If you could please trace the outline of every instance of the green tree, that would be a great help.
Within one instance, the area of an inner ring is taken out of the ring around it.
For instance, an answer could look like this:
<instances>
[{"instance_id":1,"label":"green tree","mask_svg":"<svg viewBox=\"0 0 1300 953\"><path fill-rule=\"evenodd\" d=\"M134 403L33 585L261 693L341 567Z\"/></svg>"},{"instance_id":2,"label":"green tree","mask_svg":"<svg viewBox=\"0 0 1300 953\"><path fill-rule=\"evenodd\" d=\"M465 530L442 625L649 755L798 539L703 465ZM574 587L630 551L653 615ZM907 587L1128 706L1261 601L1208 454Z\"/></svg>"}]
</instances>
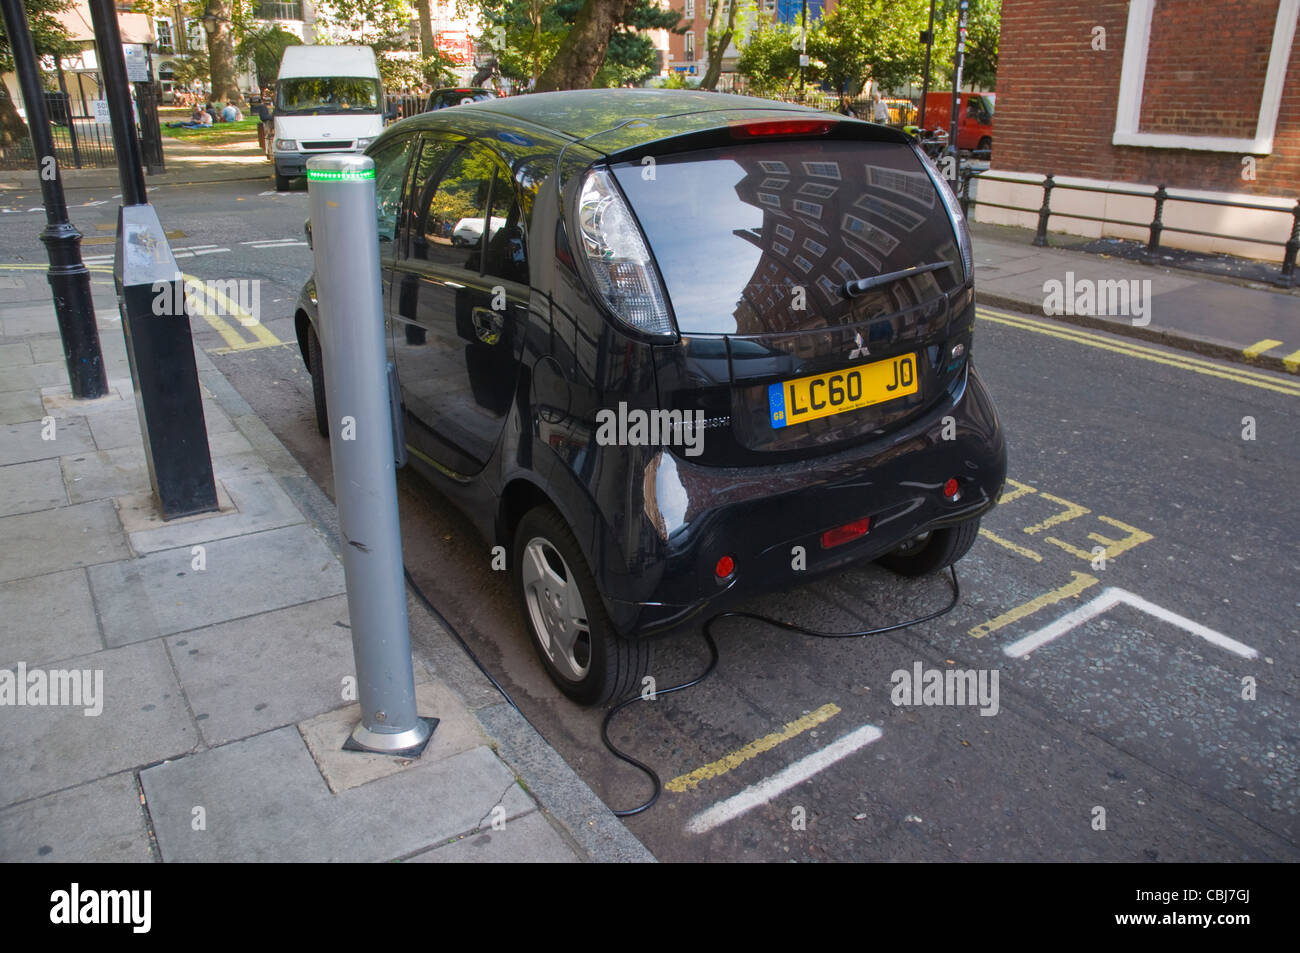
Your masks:
<instances>
[{"instance_id":1,"label":"green tree","mask_svg":"<svg viewBox=\"0 0 1300 953\"><path fill-rule=\"evenodd\" d=\"M193 49L190 53L172 60L171 64L173 69L173 81L179 86L188 88L195 80L207 80L210 76L210 65L207 52L203 49Z\"/></svg>"},{"instance_id":2,"label":"green tree","mask_svg":"<svg viewBox=\"0 0 1300 953\"><path fill-rule=\"evenodd\" d=\"M966 56L963 72L963 84L986 89L995 89L999 43L1001 14L1001 0L971 0L968 12L968 27ZM943 0L937 9L935 26L936 38L933 55L931 88L951 88L954 67L959 9L957 0Z\"/></svg>"},{"instance_id":3,"label":"green tree","mask_svg":"<svg viewBox=\"0 0 1300 953\"><path fill-rule=\"evenodd\" d=\"M242 104L243 98L237 80L235 48L235 17L245 13L242 0L206 0L203 16L206 33L213 100L218 102L231 101Z\"/></svg>"},{"instance_id":4,"label":"green tree","mask_svg":"<svg viewBox=\"0 0 1300 953\"><path fill-rule=\"evenodd\" d=\"M749 91L758 96L772 97L788 91L798 76L799 64L798 40L800 32L797 25L789 25L760 19L757 27L749 32L741 44L736 69L747 80Z\"/></svg>"},{"instance_id":5,"label":"green tree","mask_svg":"<svg viewBox=\"0 0 1300 953\"><path fill-rule=\"evenodd\" d=\"M328 27L336 27L355 35L355 44L375 46L376 51L409 47L408 27L410 20L410 3L406 0L317 0L314 4L319 22Z\"/></svg>"},{"instance_id":6,"label":"green tree","mask_svg":"<svg viewBox=\"0 0 1300 953\"><path fill-rule=\"evenodd\" d=\"M495 55L501 74L517 81L539 80L585 13L603 17L602 23L610 28L599 57L593 48L575 48L571 56L587 60L583 69L590 68L590 74L582 86L617 86L629 82L639 83L654 73L658 66L653 44L646 32L653 29L667 29L684 32L679 11L663 9L649 0L560 0L548 3L541 0L482 0L474 4L485 22L480 46ZM569 85L558 88L583 88Z\"/></svg>"},{"instance_id":7,"label":"green tree","mask_svg":"<svg viewBox=\"0 0 1300 953\"><path fill-rule=\"evenodd\" d=\"M815 75L826 82L836 91L859 92L866 78L872 79L878 88L892 89L918 79L923 69L924 50L919 41L919 34L928 21L928 0L842 0L832 12L826 15L810 33L808 43L810 57L819 62ZM936 32L941 28L936 19Z\"/></svg>"},{"instance_id":8,"label":"green tree","mask_svg":"<svg viewBox=\"0 0 1300 953\"><path fill-rule=\"evenodd\" d=\"M301 39L276 23L249 28L235 46L236 60L244 68L252 68L256 74L258 86L265 87L275 80L284 49L290 46L303 44Z\"/></svg>"},{"instance_id":9,"label":"green tree","mask_svg":"<svg viewBox=\"0 0 1300 953\"><path fill-rule=\"evenodd\" d=\"M736 33L738 11L741 0L714 0L706 29L705 43L707 64L699 89L714 90L720 78L725 54Z\"/></svg>"},{"instance_id":10,"label":"green tree","mask_svg":"<svg viewBox=\"0 0 1300 953\"><path fill-rule=\"evenodd\" d=\"M26 0L25 5L29 29L32 35L34 47L38 57L55 55L68 56L76 52L78 48L56 18L56 14L70 5L70 0ZM28 130L6 88L0 88L0 147L8 147L27 137ZM8 36L0 19L0 75L12 73L15 68Z\"/></svg>"}]
</instances>

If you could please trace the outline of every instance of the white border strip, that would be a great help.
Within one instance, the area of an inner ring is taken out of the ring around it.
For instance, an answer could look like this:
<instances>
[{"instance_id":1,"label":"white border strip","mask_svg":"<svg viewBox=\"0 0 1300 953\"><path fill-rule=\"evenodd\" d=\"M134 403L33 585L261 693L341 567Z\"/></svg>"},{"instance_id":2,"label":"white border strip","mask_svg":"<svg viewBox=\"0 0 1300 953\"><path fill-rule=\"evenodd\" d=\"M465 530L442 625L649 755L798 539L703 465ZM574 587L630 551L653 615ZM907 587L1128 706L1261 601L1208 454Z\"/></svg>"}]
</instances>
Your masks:
<instances>
[{"instance_id":1,"label":"white border strip","mask_svg":"<svg viewBox=\"0 0 1300 953\"><path fill-rule=\"evenodd\" d=\"M1264 87L1262 93L1254 138L1243 138L1139 132L1139 122L1152 20L1156 0L1130 0L1115 124L1112 145L1228 152L1261 155L1271 155L1285 77L1289 63L1300 6L1300 0L1279 0Z\"/></svg>"},{"instance_id":2,"label":"white border strip","mask_svg":"<svg viewBox=\"0 0 1300 953\"><path fill-rule=\"evenodd\" d=\"M1120 604L1126 604L1188 631L1225 650L1244 658L1255 658L1259 655L1255 649L1201 624L1148 601L1126 590L1115 587L1109 587L1094 599L1019 640L1004 647L1003 652L1009 656L1022 658L1081 624Z\"/></svg>"},{"instance_id":3,"label":"white border strip","mask_svg":"<svg viewBox=\"0 0 1300 953\"><path fill-rule=\"evenodd\" d=\"M869 724L857 729L823 749L793 763L771 777L746 788L736 795L720 802L693 817L686 826L690 833L703 834L765 803L882 736L881 729Z\"/></svg>"}]
</instances>

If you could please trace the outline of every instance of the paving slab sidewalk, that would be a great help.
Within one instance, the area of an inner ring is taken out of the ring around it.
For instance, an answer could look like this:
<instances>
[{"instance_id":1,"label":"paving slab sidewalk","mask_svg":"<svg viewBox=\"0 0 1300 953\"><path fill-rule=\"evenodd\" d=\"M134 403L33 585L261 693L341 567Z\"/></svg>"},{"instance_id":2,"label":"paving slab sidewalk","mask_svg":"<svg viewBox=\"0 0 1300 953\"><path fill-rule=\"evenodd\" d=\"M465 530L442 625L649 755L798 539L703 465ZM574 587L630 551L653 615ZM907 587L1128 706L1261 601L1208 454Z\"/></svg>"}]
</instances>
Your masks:
<instances>
[{"instance_id":1,"label":"paving slab sidewalk","mask_svg":"<svg viewBox=\"0 0 1300 953\"><path fill-rule=\"evenodd\" d=\"M36 305L45 282L32 282L31 300L0 305L0 365L0 659L0 861L646 861L654 859L515 709L506 703L417 599L407 599L412 629L437 658L415 658L419 712L442 719L427 750L415 761L349 753L340 748L359 712L344 696L353 667L345 588L330 502L201 351L197 355L221 512L162 523L153 507L120 326L109 304L98 313L112 393L96 402L71 400L62 361L40 361L58 340L53 309ZM23 322L2 320L20 306Z\"/></svg>"},{"instance_id":2,"label":"paving slab sidewalk","mask_svg":"<svg viewBox=\"0 0 1300 953\"><path fill-rule=\"evenodd\" d=\"M1032 245L1032 230L977 224L972 226L977 302L984 306L1049 317L1074 324L1102 329L1195 352L1293 374L1300 372L1300 288L1289 292L1258 283L1215 278L1191 271L1143 264L1081 251ZM1064 296L1070 296L1069 288L1107 288L1100 283L1118 281L1143 295L1145 314L1062 314L1049 299L1050 282L1059 282Z\"/></svg>"},{"instance_id":3,"label":"paving slab sidewalk","mask_svg":"<svg viewBox=\"0 0 1300 953\"><path fill-rule=\"evenodd\" d=\"M165 136L163 140L164 172L146 176L146 187L199 184L223 181L262 180L271 183L271 165L255 140L216 144L202 143ZM105 168L60 168L65 190L72 192L88 189L101 191L107 188L119 189L119 178L116 166ZM40 181L35 168L0 171L0 195L6 190L25 192L40 192Z\"/></svg>"}]
</instances>

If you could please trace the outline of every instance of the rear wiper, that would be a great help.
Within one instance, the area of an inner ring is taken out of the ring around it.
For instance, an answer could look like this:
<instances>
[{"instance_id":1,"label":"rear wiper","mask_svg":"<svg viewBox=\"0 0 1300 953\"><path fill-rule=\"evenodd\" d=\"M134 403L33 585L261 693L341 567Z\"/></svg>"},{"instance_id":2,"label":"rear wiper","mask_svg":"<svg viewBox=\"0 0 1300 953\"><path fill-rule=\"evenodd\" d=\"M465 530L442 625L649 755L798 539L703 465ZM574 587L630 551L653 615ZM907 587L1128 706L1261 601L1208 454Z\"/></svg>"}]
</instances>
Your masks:
<instances>
[{"instance_id":1,"label":"rear wiper","mask_svg":"<svg viewBox=\"0 0 1300 953\"><path fill-rule=\"evenodd\" d=\"M936 271L944 268L951 267L951 263L947 261L940 261L916 266L898 271L865 278L855 279L847 281L842 288L842 292L845 296L850 298L864 294L873 289L907 278Z\"/></svg>"}]
</instances>

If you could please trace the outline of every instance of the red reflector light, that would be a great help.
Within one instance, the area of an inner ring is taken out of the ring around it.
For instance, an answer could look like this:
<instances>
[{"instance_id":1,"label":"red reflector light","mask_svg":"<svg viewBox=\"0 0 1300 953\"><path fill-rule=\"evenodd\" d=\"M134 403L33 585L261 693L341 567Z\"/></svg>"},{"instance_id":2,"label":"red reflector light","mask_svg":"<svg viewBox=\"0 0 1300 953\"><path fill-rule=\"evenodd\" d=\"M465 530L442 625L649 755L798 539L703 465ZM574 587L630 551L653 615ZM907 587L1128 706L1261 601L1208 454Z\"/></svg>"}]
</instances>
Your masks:
<instances>
[{"instance_id":1,"label":"red reflector light","mask_svg":"<svg viewBox=\"0 0 1300 953\"><path fill-rule=\"evenodd\" d=\"M945 483L942 491L944 496L949 499L954 499L958 496L959 488L958 481L954 478L950 478Z\"/></svg>"},{"instance_id":2,"label":"red reflector light","mask_svg":"<svg viewBox=\"0 0 1300 953\"><path fill-rule=\"evenodd\" d=\"M718 561L715 567L715 575L720 579L724 579L730 577L734 572L735 566L733 558L729 556L723 556Z\"/></svg>"},{"instance_id":3,"label":"red reflector light","mask_svg":"<svg viewBox=\"0 0 1300 953\"><path fill-rule=\"evenodd\" d=\"M819 119L785 119L781 120L765 120L736 123L730 126L731 137L737 139L785 136L806 136L823 135L830 131L836 121Z\"/></svg>"},{"instance_id":4,"label":"red reflector light","mask_svg":"<svg viewBox=\"0 0 1300 953\"><path fill-rule=\"evenodd\" d=\"M862 536L868 532L871 518L867 517L827 531L822 534L821 541L822 548L827 549L849 542Z\"/></svg>"}]
</instances>

